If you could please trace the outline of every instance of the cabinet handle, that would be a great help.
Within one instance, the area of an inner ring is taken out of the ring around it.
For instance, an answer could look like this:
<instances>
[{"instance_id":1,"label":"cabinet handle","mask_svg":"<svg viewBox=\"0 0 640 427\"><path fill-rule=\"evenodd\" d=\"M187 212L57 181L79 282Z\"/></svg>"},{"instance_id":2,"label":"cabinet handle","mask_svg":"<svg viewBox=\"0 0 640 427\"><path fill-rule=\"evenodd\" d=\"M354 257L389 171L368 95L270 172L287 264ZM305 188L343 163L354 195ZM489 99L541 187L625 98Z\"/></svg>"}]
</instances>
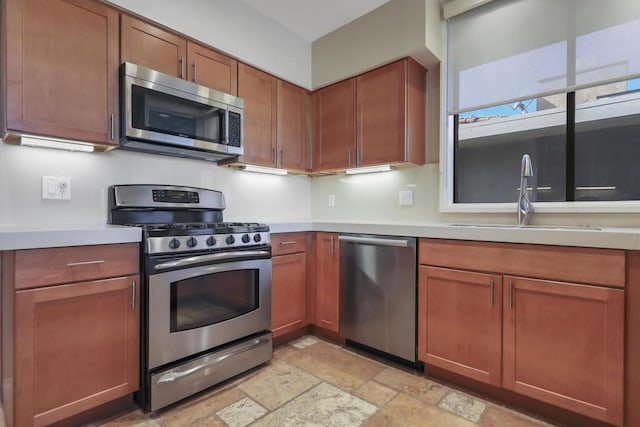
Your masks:
<instances>
[{"instance_id":1,"label":"cabinet handle","mask_svg":"<svg viewBox=\"0 0 640 427\"><path fill-rule=\"evenodd\" d=\"M195 61L194 60L193 67L193 82L195 83L197 80L197 65Z\"/></svg>"},{"instance_id":2,"label":"cabinet handle","mask_svg":"<svg viewBox=\"0 0 640 427\"><path fill-rule=\"evenodd\" d=\"M132 281L131 285L132 289L132 296L131 307L132 311L135 311L136 295L136 281Z\"/></svg>"},{"instance_id":3,"label":"cabinet handle","mask_svg":"<svg viewBox=\"0 0 640 427\"><path fill-rule=\"evenodd\" d=\"M111 140L115 140L115 114L112 113L110 116L111 137Z\"/></svg>"},{"instance_id":4,"label":"cabinet handle","mask_svg":"<svg viewBox=\"0 0 640 427\"><path fill-rule=\"evenodd\" d=\"M330 254L333 256L335 253L335 241L334 236L331 236L330 245Z\"/></svg>"},{"instance_id":5,"label":"cabinet handle","mask_svg":"<svg viewBox=\"0 0 640 427\"><path fill-rule=\"evenodd\" d=\"M512 309L513 307L513 283L511 280L509 283L509 308Z\"/></svg>"},{"instance_id":6,"label":"cabinet handle","mask_svg":"<svg viewBox=\"0 0 640 427\"><path fill-rule=\"evenodd\" d=\"M274 148L272 148L272 164L277 166L276 151L276 149Z\"/></svg>"},{"instance_id":7,"label":"cabinet handle","mask_svg":"<svg viewBox=\"0 0 640 427\"><path fill-rule=\"evenodd\" d=\"M494 305L494 280L491 280L490 283L490 307L493 307Z\"/></svg>"},{"instance_id":8,"label":"cabinet handle","mask_svg":"<svg viewBox=\"0 0 640 427\"><path fill-rule=\"evenodd\" d=\"M106 261L104 260L93 260L95 261L91 261L73 262L65 264L69 267L85 265L98 264L104 263Z\"/></svg>"},{"instance_id":9,"label":"cabinet handle","mask_svg":"<svg viewBox=\"0 0 640 427\"><path fill-rule=\"evenodd\" d=\"M348 157L348 166L351 166L351 152L350 147L347 147Z\"/></svg>"},{"instance_id":10,"label":"cabinet handle","mask_svg":"<svg viewBox=\"0 0 640 427\"><path fill-rule=\"evenodd\" d=\"M359 166L361 162L361 150L357 145L355 149L356 157L356 166Z\"/></svg>"},{"instance_id":11,"label":"cabinet handle","mask_svg":"<svg viewBox=\"0 0 640 427\"><path fill-rule=\"evenodd\" d=\"M280 163L283 168L284 166L284 151L282 148L280 151Z\"/></svg>"},{"instance_id":12,"label":"cabinet handle","mask_svg":"<svg viewBox=\"0 0 640 427\"><path fill-rule=\"evenodd\" d=\"M284 241L279 244L284 246L287 245L294 245L298 242L296 241Z\"/></svg>"},{"instance_id":13,"label":"cabinet handle","mask_svg":"<svg viewBox=\"0 0 640 427\"><path fill-rule=\"evenodd\" d=\"M179 60L179 78L185 79L184 78L184 58L182 55Z\"/></svg>"}]
</instances>

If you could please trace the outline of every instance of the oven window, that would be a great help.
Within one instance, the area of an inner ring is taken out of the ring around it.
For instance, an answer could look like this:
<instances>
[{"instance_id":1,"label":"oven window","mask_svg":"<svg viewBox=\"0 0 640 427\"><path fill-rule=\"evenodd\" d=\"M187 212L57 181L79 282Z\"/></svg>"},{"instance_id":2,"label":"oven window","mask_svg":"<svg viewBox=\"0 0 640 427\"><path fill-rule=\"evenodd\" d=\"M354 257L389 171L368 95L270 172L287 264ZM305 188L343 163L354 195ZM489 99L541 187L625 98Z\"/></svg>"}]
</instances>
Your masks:
<instances>
[{"instance_id":1,"label":"oven window","mask_svg":"<svg viewBox=\"0 0 640 427\"><path fill-rule=\"evenodd\" d=\"M191 278L171 283L170 322L170 332L177 332L215 324L237 317L257 309L259 304L259 281L257 269L242 269L215 273Z\"/></svg>"},{"instance_id":2,"label":"oven window","mask_svg":"<svg viewBox=\"0 0 640 427\"><path fill-rule=\"evenodd\" d=\"M134 128L217 143L221 143L224 138L224 109L196 102L135 85L132 85L132 124Z\"/></svg>"}]
</instances>

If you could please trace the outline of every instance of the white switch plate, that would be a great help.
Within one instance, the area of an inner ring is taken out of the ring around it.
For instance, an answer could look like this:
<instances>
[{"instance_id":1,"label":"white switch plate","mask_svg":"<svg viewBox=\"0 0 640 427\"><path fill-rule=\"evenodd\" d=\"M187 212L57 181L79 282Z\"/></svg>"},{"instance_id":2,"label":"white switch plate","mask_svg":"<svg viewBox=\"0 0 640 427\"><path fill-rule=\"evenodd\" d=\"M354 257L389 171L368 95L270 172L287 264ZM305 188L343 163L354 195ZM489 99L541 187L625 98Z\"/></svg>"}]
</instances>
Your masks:
<instances>
[{"instance_id":1,"label":"white switch plate","mask_svg":"<svg viewBox=\"0 0 640 427\"><path fill-rule=\"evenodd\" d=\"M413 204L413 191L411 190L403 190L399 191L399 205L402 206L412 206Z\"/></svg>"},{"instance_id":2,"label":"white switch plate","mask_svg":"<svg viewBox=\"0 0 640 427\"><path fill-rule=\"evenodd\" d=\"M336 199L335 200L335 195L331 194L330 194L328 198L328 206L331 207L335 207Z\"/></svg>"},{"instance_id":3,"label":"white switch plate","mask_svg":"<svg viewBox=\"0 0 640 427\"><path fill-rule=\"evenodd\" d=\"M42 198L46 199L71 200L71 177L64 177L42 176Z\"/></svg>"}]
</instances>

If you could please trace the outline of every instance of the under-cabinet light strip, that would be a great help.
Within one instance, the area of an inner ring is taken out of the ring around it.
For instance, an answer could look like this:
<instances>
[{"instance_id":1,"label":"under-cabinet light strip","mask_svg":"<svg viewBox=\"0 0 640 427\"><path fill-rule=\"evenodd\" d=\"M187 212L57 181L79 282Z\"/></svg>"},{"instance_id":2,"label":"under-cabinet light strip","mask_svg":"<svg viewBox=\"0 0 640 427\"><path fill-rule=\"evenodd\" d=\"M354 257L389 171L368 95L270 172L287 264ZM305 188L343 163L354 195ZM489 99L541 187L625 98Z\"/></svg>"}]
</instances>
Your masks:
<instances>
[{"instance_id":1,"label":"under-cabinet light strip","mask_svg":"<svg viewBox=\"0 0 640 427\"><path fill-rule=\"evenodd\" d=\"M388 165L382 165L363 167L347 169L345 171L346 174L360 174L364 173L383 172L387 172L392 170L392 166L387 164Z\"/></svg>"},{"instance_id":2,"label":"under-cabinet light strip","mask_svg":"<svg viewBox=\"0 0 640 427\"><path fill-rule=\"evenodd\" d=\"M26 146L49 148L59 149L72 151L93 152L94 146L84 143L64 140L30 135L22 135L20 138L20 144Z\"/></svg>"},{"instance_id":3,"label":"under-cabinet light strip","mask_svg":"<svg viewBox=\"0 0 640 427\"><path fill-rule=\"evenodd\" d=\"M250 165L246 165L242 167L242 171L243 170L247 172L252 172L269 174L278 175L286 175L288 174L287 170L273 168L265 167Z\"/></svg>"}]
</instances>

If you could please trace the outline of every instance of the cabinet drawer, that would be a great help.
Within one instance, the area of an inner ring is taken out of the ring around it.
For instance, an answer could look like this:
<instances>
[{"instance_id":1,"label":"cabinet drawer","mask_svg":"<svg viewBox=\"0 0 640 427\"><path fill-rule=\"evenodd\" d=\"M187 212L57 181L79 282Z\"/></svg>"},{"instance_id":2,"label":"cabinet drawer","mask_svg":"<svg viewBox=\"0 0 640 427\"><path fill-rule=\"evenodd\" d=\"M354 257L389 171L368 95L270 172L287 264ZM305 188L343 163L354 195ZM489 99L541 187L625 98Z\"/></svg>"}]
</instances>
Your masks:
<instances>
[{"instance_id":1,"label":"cabinet drawer","mask_svg":"<svg viewBox=\"0 0 640 427\"><path fill-rule=\"evenodd\" d=\"M272 250L272 255L274 256L302 252L306 252L307 233L303 232L299 232L295 233L271 234Z\"/></svg>"},{"instance_id":2,"label":"cabinet drawer","mask_svg":"<svg viewBox=\"0 0 640 427\"><path fill-rule=\"evenodd\" d=\"M15 289L23 289L58 284L137 274L139 270L139 245L135 243L128 243L124 244L116 244L23 250L15 251Z\"/></svg>"},{"instance_id":3,"label":"cabinet drawer","mask_svg":"<svg viewBox=\"0 0 640 427\"><path fill-rule=\"evenodd\" d=\"M553 246L545 245L513 244L486 242L431 239L421 239L419 250L420 264L443 267L488 272L496 272L513 275L570 282L618 287L623 288L625 284L625 250Z\"/></svg>"}]
</instances>

